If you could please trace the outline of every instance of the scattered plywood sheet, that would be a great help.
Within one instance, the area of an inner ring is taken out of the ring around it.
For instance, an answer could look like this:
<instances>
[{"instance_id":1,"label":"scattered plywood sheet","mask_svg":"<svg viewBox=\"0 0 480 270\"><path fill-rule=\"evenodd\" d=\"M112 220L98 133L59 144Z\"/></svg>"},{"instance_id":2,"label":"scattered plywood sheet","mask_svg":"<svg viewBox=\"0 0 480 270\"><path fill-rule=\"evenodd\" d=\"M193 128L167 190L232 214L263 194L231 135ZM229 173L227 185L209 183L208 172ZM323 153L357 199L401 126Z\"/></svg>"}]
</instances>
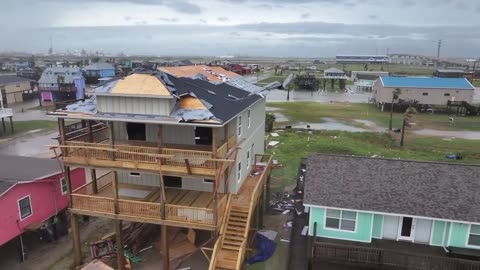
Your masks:
<instances>
[{"instance_id":1,"label":"scattered plywood sheet","mask_svg":"<svg viewBox=\"0 0 480 270\"><path fill-rule=\"evenodd\" d=\"M206 110L207 109L205 106L198 98L190 96L185 96L180 99L180 108L184 109L193 110L198 109L202 110Z\"/></svg>"},{"instance_id":2,"label":"scattered plywood sheet","mask_svg":"<svg viewBox=\"0 0 480 270\"><path fill-rule=\"evenodd\" d=\"M271 141L267 144L269 145L267 146L274 147L280 143L279 141Z\"/></svg>"},{"instance_id":3,"label":"scattered plywood sheet","mask_svg":"<svg viewBox=\"0 0 480 270\"><path fill-rule=\"evenodd\" d=\"M96 259L95 259L88 264L82 268L80 269L83 270L115 270L101 261Z\"/></svg>"},{"instance_id":4,"label":"scattered plywood sheet","mask_svg":"<svg viewBox=\"0 0 480 270\"><path fill-rule=\"evenodd\" d=\"M146 74L133 74L119 80L110 93L117 94L129 94L146 95L167 96L171 96L171 94L168 90L166 86L155 76Z\"/></svg>"},{"instance_id":5,"label":"scattered plywood sheet","mask_svg":"<svg viewBox=\"0 0 480 270\"><path fill-rule=\"evenodd\" d=\"M274 132L270 134L272 135L270 136L275 137L279 137L279 134L275 132Z\"/></svg>"}]
</instances>

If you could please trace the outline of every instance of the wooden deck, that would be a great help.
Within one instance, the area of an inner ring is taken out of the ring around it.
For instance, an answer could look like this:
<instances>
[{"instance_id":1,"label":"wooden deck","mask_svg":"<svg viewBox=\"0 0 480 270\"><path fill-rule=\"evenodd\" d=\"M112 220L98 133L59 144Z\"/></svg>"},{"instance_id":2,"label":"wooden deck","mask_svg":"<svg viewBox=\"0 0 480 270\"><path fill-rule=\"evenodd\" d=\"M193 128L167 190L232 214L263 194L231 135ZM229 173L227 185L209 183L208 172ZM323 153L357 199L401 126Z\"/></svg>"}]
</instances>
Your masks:
<instances>
[{"instance_id":1,"label":"wooden deck","mask_svg":"<svg viewBox=\"0 0 480 270\"><path fill-rule=\"evenodd\" d=\"M93 195L93 189L90 183L74 191L71 197L72 200L71 211L78 214L111 218L116 219L167 225L172 226L193 228L207 230L216 230L225 212L227 198L226 194L218 193L218 214L217 225L214 217L215 211L214 206L213 193L209 192L186 190L171 188L166 188L165 192L166 196L166 204L160 202L160 187L125 184L118 184L118 190L119 196L117 205L115 205L114 192L112 188L112 183L107 179L111 176L107 174L97 180L98 192Z\"/></svg>"}]
</instances>

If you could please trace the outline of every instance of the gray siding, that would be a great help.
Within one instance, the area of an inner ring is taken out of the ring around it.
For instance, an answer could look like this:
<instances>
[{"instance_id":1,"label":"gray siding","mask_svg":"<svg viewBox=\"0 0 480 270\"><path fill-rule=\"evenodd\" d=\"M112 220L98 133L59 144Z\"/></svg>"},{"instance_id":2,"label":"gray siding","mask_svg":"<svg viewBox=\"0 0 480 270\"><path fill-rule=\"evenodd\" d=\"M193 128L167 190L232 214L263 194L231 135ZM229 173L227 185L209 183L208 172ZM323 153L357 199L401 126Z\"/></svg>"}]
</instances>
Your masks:
<instances>
[{"instance_id":1,"label":"gray siding","mask_svg":"<svg viewBox=\"0 0 480 270\"><path fill-rule=\"evenodd\" d=\"M161 115L169 115L173 108L175 101L173 98L169 99L157 98L133 97L114 96L97 96L97 107L100 112L107 113L115 113L138 114Z\"/></svg>"},{"instance_id":2,"label":"gray siding","mask_svg":"<svg viewBox=\"0 0 480 270\"><path fill-rule=\"evenodd\" d=\"M195 145L195 130L193 126L173 126L175 125L167 126L165 124L162 128L162 139L164 144L176 144ZM126 126L126 122L114 122L114 137L116 141L128 141L128 136ZM158 125L152 124L146 124L146 142L156 143L158 140Z\"/></svg>"},{"instance_id":3,"label":"gray siding","mask_svg":"<svg viewBox=\"0 0 480 270\"><path fill-rule=\"evenodd\" d=\"M254 161L255 154L264 154L265 120L265 100L261 100L254 105L254 106L250 108L251 112L251 124L249 128L248 125L247 109L242 114L242 135L236 140L239 141L244 139L237 154L237 162L233 171L235 172L230 176L229 183L229 188L231 193L237 193L251 169ZM253 145L253 153L250 153L250 165L247 169L247 152L252 149ZM238 165L241 161L241 176L240 181L237 181ZM238 132L238 116L234 122L236 125L230 125L236 127L235 131Z\"/></svg>"},{"instance_id":4,"label":"gray siding","mask_svg":"<svg viewBox=\"0 0 480 270\"><path fill-rule=\"evenodd\" d=\"M446 105L448 101L453 99L456 101L465 101L471 103L473 99L474 90L445 89L434 89L412 88L400 88L402 91L399 97L400 99L409 100L417 100L421 104ZM380 80L377 80L373 87L373 91L372 96L376 101L378 103L391 103L393 92L396 88L386 88L382 86ZM428 95L424 96L423 93L428 93ZM445 96L445 94L449 94L449 96Z\"/></svg>"},{"instance_id":5,"label":"gray siding","mask_svg":"<svg viewBox=\"0 0 480 270\"><path fill-rule=\"evenodd\" d=\"M160 187L159 175L140 172L140 176L132 176L130 173L132 172L124 171L118 171L118 177L119 183L130 184L142 185L149 186Z\"/></svg>"}]
</instances>

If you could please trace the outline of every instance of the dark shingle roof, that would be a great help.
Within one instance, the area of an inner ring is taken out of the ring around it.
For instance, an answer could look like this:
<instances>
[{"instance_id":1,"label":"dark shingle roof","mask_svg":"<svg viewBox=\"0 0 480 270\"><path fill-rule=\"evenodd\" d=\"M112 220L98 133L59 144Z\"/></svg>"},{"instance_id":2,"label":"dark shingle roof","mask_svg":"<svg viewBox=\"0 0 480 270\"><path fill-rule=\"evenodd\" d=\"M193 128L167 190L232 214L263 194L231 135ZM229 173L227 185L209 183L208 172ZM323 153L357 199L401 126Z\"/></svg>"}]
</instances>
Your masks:
<instances>
[{"instance_id":1,"label":"dark shingle roof","mask_svg":"<svg viewBox=\"0 0 480 270\"><path fill-rule=\"evenodd\" d=\"M198 98L204 100L213 106L209 110L216 118L226 122L228 121L260 99L262 99L262 97L258 95L249 93L249 92L224 83L220 84L214 84L204 80L187 78L178 78L169 74L168 77L175 87L177 95L192 93Z\"/></svg>"},{"instance_id":2,"label":"dark shingle roof","mask_svg":"<svg viewBox=\"0 0 480 270\"><path fill-rule=\"evenodd\" d=\"M0 78L0 85L6 84L19 83L17 82L33 81L30 79L24 78L13 75L1 75Z\"/></svg>"},{"instance_id":3,"label":"dark shingle roof","mask_svg":"<svg viewBox=\"0 0 480 270\"><path fill-rule=\"evenodd\" d=\"M26 182L50 175L61 172L58 164L55 160L20 156L10 156L0 155L0 195L18 182Z\"/></svg>"},{"instance_id":4,"label":"dark shingle roof","mask_svg":"<svg viewBox=\"0 0 480 270\"><path fill-rule=\"evenodd\" d=\"M318 154L314 154L307 158L304 203L312 205L388 213L473 222L480 222L480 167L475 165L398 160Z\"/></svg>"}]
</instances>

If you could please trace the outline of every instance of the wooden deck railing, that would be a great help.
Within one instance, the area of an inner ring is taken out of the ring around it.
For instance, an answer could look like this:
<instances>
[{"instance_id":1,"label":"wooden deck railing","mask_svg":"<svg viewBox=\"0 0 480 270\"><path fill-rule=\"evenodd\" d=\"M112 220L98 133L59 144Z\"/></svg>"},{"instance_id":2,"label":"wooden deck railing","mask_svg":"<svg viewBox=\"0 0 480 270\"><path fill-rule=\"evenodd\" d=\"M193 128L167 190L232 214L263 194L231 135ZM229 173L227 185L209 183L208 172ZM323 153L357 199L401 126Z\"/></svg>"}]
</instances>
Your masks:
<instances>
[{"instance_id":1,"label":"wooden deck railing","mask_svg":"<svg viewBox=\"0 0 480 270\"><path fill-rule=\"evenodd\" d=\"M159 164L160 158L162 165L182 166L183 167L187 166L187 162L189 167L196 168L215 169L215 163L212 159L212 152L206 151L187 150L179 149L151 147L131 145L124 144L114 145L113 148L107 143L93 143L74 141L66 141L63 147L67 157L76 157L88 159L101 160L106 160L125 161L150 164Z\"/></svg>"},{"instance_id":2,"label":"wooden deck railing","mask_svg":"<svg viewBox=\"0 0 480 270\"><path fill-rule=\"evenodd\" d=\"M96 181L97 187L97 192L101 191L102 189L111 184L113 177L112 179L113 176L111 172L99 177ZM71 192L75 194L86 195L90 195L94 194L93 185L93 184L94 183L90 182L86 184L77 188Z\"/></svg>"},{"instance_id":3,"label":"wooden deck railing","mask_svg":"<svg viewBox=\"0 0 480 270\"><path fill-rule=\"evenodd\" d=\"M161 219L161 204L159 203L146 202L129 200L124 200L120 199L118 202L118 213L121 215L140 217L144 218L157 219Z\"/></svg>"},{"instance_id":4,"label":"wooden deck railing","mask_svg":"<svg viewBox=\"0 0 480 270\"><path fill-rule=\"evenodd\" d=\"M80 210L94 212L108 214L114 214L114 200L111 198L99 197L87 195L75 194L71 194L71 203L72 201L71 207L74 209L78 209Z\"/></svg>"},{"instance_id":5,"label":"wooden deck railing","mask_svg":"<svg viewBox=\"0 0 480 270\"><path fill-rule=\"evenodd\" d=\"M165 206L166 216L166 220L184 221L190 223L194 223L208 225L214 225L213 214L214 216L214 209L206 208L200 208L178 205L166 204Z\"/></svg>"},{"instance_id":6,"label":"wooden deck railing","mask_svg":"<svg viewBox=\"0 0 480 270\"><path fill-rule=\"evenodd\" d=\"M461 270L465 269L472 270L480 270L480 261L473 261L455 258L430 255L424 254L405 252L393 250L356 246L343 245L339 244L327 243L315 241L313 245L313 259L325 259L332 261L343 263L397 267L404 269L428 270L433 269L456 270Z\"/></svg>"},{"instance_id":7,"label":"wooden deck railing","mask_svg":"<svg viewBox=\"0 0 480 270\"><path fill-rule=\"evenodd\" d=\"M236 145L237 143L237 138L234 134L234 136L232 136L228 139L227 144L228 145L228 149L230 149Z\"/></svg>"},{"instance_id":8,"label":"wooden deck railing","mask_svg":"<svg viewBox=\"0 0 480 270\"><path fill-rule=\"evenodd\" d=\"M226 142L220 146L217 150L217 157L221 158L225 157L228 151L228 142Z\"/></svg>"}]
</instances>

